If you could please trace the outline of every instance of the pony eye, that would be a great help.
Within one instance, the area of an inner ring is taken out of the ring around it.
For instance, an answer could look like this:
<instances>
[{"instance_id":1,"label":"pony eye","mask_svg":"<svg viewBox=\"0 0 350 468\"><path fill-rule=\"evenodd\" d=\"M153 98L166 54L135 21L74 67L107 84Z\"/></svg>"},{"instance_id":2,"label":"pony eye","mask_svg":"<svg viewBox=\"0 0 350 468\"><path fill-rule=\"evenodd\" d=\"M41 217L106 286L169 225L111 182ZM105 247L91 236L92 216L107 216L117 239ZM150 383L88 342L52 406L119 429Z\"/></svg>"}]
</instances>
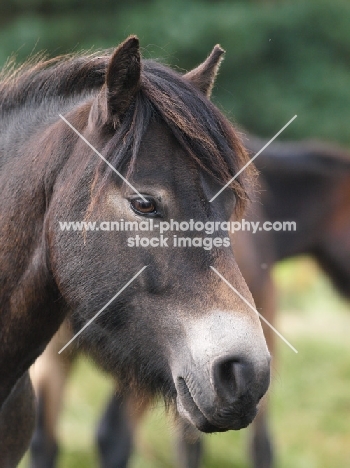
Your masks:
<instances>
[{"instance_id":1,"label":"pony eye","mask_svg":"<svg viewBox=\"0 0 350 468\"><path fill-rule=\"evenodd\" d=\"M146 215L156 215L157 213L157 206L154 200L148 198L145 202L143 199L134 199L130 201L130 203L132 208L137 214Z\"/></svg>"}]
</instances>

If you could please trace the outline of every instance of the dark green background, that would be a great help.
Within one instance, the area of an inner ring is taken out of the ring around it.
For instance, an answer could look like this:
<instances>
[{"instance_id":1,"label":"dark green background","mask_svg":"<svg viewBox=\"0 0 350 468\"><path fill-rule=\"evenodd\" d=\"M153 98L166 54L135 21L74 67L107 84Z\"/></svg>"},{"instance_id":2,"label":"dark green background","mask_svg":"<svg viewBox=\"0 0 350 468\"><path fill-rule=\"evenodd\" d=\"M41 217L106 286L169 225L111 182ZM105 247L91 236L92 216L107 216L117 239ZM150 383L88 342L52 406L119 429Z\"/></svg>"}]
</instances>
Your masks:
<instances>
[{"instance_id":1,"label":"dark green background","mask_svg":"<svg viewBox=\"0 0 350 468\"><path fill-rule=\"evenodd\" d=\"M187 70L203 59L215 43L219 43L228 51L216 86L214 99L233 119L255 133L268 137L276 132L296 113L299 118L283 133L283 138L304 138L317 137L350 145L349 123L350 119L350 2L346 0L268 1L214 1L124 0L120 1L104 0L24 0L10 1L0 0L0 64L4 63L9 55L15 53L21 62L33 51L47 50L49 56L83 49L113 47L133 32L140 37L144 57L157 57L169 64Z\"/></svg>"}]
</instances>

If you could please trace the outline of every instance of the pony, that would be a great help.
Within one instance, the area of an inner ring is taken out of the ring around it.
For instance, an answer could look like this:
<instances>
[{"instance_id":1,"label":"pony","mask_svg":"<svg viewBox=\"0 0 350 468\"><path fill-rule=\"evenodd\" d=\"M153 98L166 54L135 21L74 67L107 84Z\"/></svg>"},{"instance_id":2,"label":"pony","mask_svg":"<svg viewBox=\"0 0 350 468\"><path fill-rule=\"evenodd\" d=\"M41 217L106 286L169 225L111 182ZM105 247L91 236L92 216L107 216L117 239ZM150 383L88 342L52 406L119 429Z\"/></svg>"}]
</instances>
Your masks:
<instances>
[{"instance_id":1,"label":"pony","mask_svg":"<svg viewBox=\"0 0 350 468\"><path fill-rule=\"evenodd\" d=\"M66 321L30 370L36 392L38 410L36 427L30 447L30 468L55 468L59 452L57 428L66 384L80 352L73 344L70 354L58 354L63 345L73 337L70 323ZM152 406L153 400L147 395L134 394L131 388L126 395L120 389L119 382L116 382L116 388L107 404L96 430L96 439L100 468L127 468L134 446L134 435L147 409ZM232 244L239 267L252 293L257 309L271 324L275 315L275 298L274 287L271 275L271 268L275 261L271 232L261 232L258 238L250 231L235 233L232 237ZM184 420L180 418L176 421L175 430L177 467L186 468L198 468L203 458L203 444L199 431L195 430ZM271 465L273 457L273 450L268 422L267 401L265 397L259 407L259 411L251 426L250 453L255 467L264 468ZM262 222L266 220L264 213L259 203L254 203L248 209L246 215L249 219ZM273 331L263 323L264 334L273 357L274 343Z\"/></svg>"},{"instance_id":2,"label":"pony","mask_svg":"<svg viewBox=\"0 0 350 468\"><path fill-rule=\"evenodd\" d=\"M127 245L129 232L67 232L59 228L59 221L90 219L100 222L122 218L127 221L164 220L227 221L240 215L253 183L252 171L243 171L213 203L208 202L249 160L236 130L208 98L224 51L217 45L205 62L183 76L154 61L141 60L138 37L130 36L113 51L31 62L3 73L0 87L1 117L0 190L2 202L0 240L1 283L0 310L0 421L0 466L16 466L28 444L33 422L33 413L25 415L17 403L18 395L27 401L26 409L33 408L27 370L44 349L65 318L69 317L75 334L88 325L76 339L76 344L85 351L106 371L117 377L122 388L150 395L158 395L193 427L203 432L237 430L247 426L255 417L260 400L267 390L270 378L270 356L258 316L212 271L213 266L252 305L253 299L239 270L231 249L223 245L227 232L220 228L216 234L220 242L211 249L164 247L132 248ZM145 237L150 242L153 232L146 232ZM190 232L187 236L192 240L198 233ZM19 436L16 424L24 426ZM104 310L96 319L96 312Z\"/></svg>"},{"instance_id":3,"label":"pony","mask_svg":"<svg viewBox=\"0 0 350 468\"><path fill-rule=\"evenodd\" d=\"M271 323L275 322L276 308L271 270L275 263L286 258L307 254L313 257L332 281L336 289L342 295L350 299L350 246L349 242L350 224L350 153L334 144L314 141L297 142L277 142L270 144L255 161L259 174L260 193L245 215L247 220L261 223L292 221L296 222L296 229L287 231L238 231L233 235L232 243L239 267L252 293L258 309ZM64 341L68 341L72 334L66 324L39 360L33 372L40 409L40 416L31 446L32 468L39 468L42 459L45 466L51 466L57 452L57 435L55 430L64 386L77 352L72 353L67 360L56 353ZM148 407L147 400L140 403L134 395L124 396L117 390L108 403L96 431L96 438L102 468L125 468L132 452L134 433L141 418ZM268 403L266 399L252 425L250 454L254 468L272 468L274 459L273 443L268 424ZM181 468L199 468L203 454L202 442L198 434L193 433L186 422L179 421L176 433L178 462ZM243 142L252 156L266 144L265 140L247 134ZM263 327L270 352L274 355L275 335L269 327ZM56 392L51 389L53 366L55 384Z\"/></svg>"}]
</instances>

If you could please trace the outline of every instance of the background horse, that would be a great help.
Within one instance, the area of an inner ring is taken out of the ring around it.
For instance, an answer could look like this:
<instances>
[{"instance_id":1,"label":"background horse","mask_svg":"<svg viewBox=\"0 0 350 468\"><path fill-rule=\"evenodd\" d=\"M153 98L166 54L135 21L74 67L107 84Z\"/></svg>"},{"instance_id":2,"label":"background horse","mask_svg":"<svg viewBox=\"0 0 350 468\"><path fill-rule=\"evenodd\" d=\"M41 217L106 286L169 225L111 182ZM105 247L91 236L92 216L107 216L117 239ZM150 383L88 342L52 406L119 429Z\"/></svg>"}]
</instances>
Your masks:
<instances>
[{"instance_id":1,"label":"background horse","mask_svg":"<svg viewBox=\"0 0 350 468\"><path fill-rule=\"evenodd\" d=\"M340 293L349 298L350 272L349 268L350 260L350 153L336 146L315 142L287 143L271 143L256 160L260 173L261 195L249 213L249 219L262 223L267 220L271 222L296 221L296 231L257 231L255 235L250 231L238 231L233 237L233 245L236 250L237 261L253 295L258 309L270 322L274 322L275 304L270 271L274 263L280 260L300 254L311 254L328 275ZM69 373L75 354L70 354L71 360L62 359L57 353L63 336L58 335L35 365L34 374L41 409L39 422L32 445L32 468L40 468L40 462L44 459L44 466L51 466L46 460L53 460L57 444L56 426L64 383ZM136 425L147 405L142 406L133 395L126 398L117 392L108 404L97 431L97 440L102 468L121 468L126 466L132 450L133 435ZM251 451L254 468L270 468L273 463L272 445L267 422L267 401L253 423L253 433ZM187 468L197 468L200 464L202 453L200 440L184 425L180 424L177 431L179 466ZM256 153L266 142L250 135L244 141L252 154ZM275 336L270 328L264 328L269 348L273 353ZM67 329L62 331L66 341L71 337ZM55 383L53 387L53 374Z\"/></svg>"},{"instance_id":2,"label":"background horse","mask_svg":"<svg viewBox=\"0 0 350 468\"><path fill-rule=\"evenodd\" d=\"M308 254L314 257L320 266L329 276L339 293L350 299L350 156L349 152L335 145L313 142L305 143L277 143L269 146L265 152L256 161L257 167L261 170L268 189L268 195L264 202L264 209L269 220L274 221L296 220L297 230L283 233L273 232L277 260L301 254ZM255 148L260 147L261 141L252 138L249 147Z\"/></svg>"},{"instance_id":3,"label":"background horse","mask_svg":"<svg viewBox=\"0 0 350 468\"><path fill-rule=\"evenodd\" d=\"M1 412L0 465L13 467L17 464L27 443L32 419L26 425L29 429L18 435L15 417L5 419L6 415L18 413L16 381L22 383L23 394L31 398L25 373L69 314L75 333L109 302L108 308L79 336L78 342L105 370L116 376L123 387L151 395L160 395L193 426L206 433L246 427L256 415L258 403L268 388L270 357L258 317L209 267L214 266L244 297L253 302L230 248L198 249L158 248L130 249L126 242L128 233L102 232L62 232L58 226L58 220L89 219L99 221L123 218L132 221L152 218L207 221L226 221L239 213L251 183L251 174L246 170L212 203L208 202L249 159L233 127L208 99L223 50L217 46L205 62L184 77L153 61L141 61L138 38L131 36L111 54L67 57L27 65L3 77L0 87L1 117L1 171L0 188L2 203L0 240L1 284L0 404ZM131 277L134 281L115 301L110 301ZM13 440L20 440L22 449L13 450ZM115 170L123 171L127 179L115 176ZM105 157L103 162L86 141ZM216 235L222 240L227 233L220 230Z\"/></svg>"}]
</instances>

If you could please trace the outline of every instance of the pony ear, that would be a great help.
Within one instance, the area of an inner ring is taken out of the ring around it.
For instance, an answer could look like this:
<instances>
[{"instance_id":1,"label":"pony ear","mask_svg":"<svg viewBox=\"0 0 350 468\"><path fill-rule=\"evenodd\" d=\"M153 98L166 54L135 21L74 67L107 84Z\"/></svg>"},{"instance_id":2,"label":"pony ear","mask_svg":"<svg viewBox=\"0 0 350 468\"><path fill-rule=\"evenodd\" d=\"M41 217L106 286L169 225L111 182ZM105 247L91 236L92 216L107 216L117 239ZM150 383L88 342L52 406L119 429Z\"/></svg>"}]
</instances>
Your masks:
<instances>
[{"instance_id":1,"label":"pony ear","mask_svg":"<svg viewBox=\"0 0 350 468\"><path fill-rule=\"evenodd\" d=\"M185 74L184 77L188 80L198 89L210 99L211 94L218 71L220 65L223 58L223 55L225 52L220 45L215 45L212 51L205 61L197 67L191 71Z\"/></svg>"},{"instance_id":2,"label":"pony ear","mask_svg":"<svg viewBox=\"0 0 350 468\"><path fill-rule=\"evenodd\" d=\"M90 118L94 121L98 119L101 123L110 124L117 128L140 86L140 79L141 69L139 45L139 39L135 36L129 36L124 42L119 45L112 55L108 63L106 72L105 83L101 93L93 105L91 111Z\"/></svg>"}]
</instances>

